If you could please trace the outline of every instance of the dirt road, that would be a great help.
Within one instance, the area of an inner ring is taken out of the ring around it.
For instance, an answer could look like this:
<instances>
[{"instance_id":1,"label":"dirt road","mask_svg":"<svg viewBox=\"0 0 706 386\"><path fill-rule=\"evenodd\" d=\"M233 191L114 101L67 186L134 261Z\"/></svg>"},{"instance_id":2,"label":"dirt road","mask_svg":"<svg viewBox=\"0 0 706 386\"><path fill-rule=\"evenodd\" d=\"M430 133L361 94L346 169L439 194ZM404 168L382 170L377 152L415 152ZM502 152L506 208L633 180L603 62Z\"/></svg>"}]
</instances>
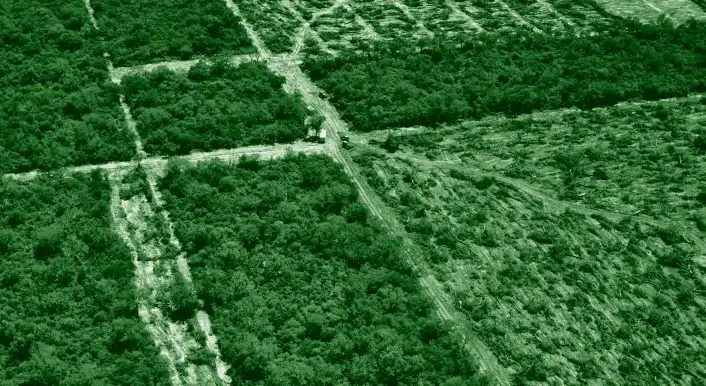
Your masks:
<instances>
[{"instance_id":1,"label":"dirt road","mask_svg":"<svg viewBox=\"0 0 706 386\"><path fill-rule=\"evenodd\" d=\"M452 322L460 336L464 346L479 364L482 373L494 379L497 385L510 386L509 378L504 368L500 366L497 360L487 346L471 333L465 322L464 317L457 312L439 284L433 276L425 260L391 210L384 205L361 175L349 156L342 152L340 144L340 133L348 133L347 126L333 106L327 101L321 98L321 90L303 73L295 56L273 56L264 44L247 20L242 17L239 10L232 0L224 0L236 16L240 17L243 26L270 70L286 79L284 87L286 92L298 93L305 103L324 118L323 126L327 133L326 146L331 157L338 162L357 187L362 201L369 209L373 215L380 219L392 234L401 236L404 241L405 257L421 278L420 283L425 292L433 301L441 318Z\"/></svg>"}]
</instances>

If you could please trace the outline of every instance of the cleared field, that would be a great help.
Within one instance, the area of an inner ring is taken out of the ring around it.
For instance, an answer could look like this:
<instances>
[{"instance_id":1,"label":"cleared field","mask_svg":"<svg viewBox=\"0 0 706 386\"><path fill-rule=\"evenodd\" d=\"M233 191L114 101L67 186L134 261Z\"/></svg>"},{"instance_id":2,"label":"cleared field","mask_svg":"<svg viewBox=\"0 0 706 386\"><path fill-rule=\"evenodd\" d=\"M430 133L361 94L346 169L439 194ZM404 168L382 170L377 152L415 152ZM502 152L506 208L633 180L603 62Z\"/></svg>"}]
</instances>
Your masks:
<instances>
[{"instance_id":1,"label":"cleared field","mask_svg":"<svg viewBox=\"0 0 706 386\"><path fill-rule=\"evenodd\" d=\"M328 157L292 155L278 161L265 162L244 158L236 166L216 162L194 167L172 162L160 184L166 205L175 222L175 230L187 253L196 289L212 319L213 328L235 384L320 385L351 384L485 385L488 381L474 375L476 367L464 360L462 346L450 336L448 326L435 318L432 305L423 295L416 280L402 258L400 241L390 237L372 220L364 206L357 202L357 192L341 168Z\"/></svg>"},{"instance_id":2,"label":"cleared field","mask_svg":"<svg viewBox=\"0 0 706 386\"><path fill-rule=\"evenodd\" d=\"M0 49L0 115L0 173L29 171L35 169L47 170L64 166L106 162L110 160L129 160L135 153L132 136L124 126L122 114L117 103L117 94L108 84L107 62L102 58L102 48L96 44L82 2L32 1L20 3L2 0L0 4Z\"/></svg>"},{"instance_id":3,"label":"cleared field","mask_svg":"<svg viewBox=\"0 0 706 386\"><path fill-rule=\"evenodd\" d=\"M667 20L678 24L693 19L703 20L706 16L704 10L698 5L698 1L693 2L688 0L624 0L618 1L594 0L608 11L617 15L628 18L634 17L645 22L655 22L666 17Z\"/></svg>"},{"instance_id":4,"label":"cleared field","mask_svg":"<svg viewBox=\"0 0 706 386\"><path fill-rule=\"evenodd\" d=\"M346 52L334 58L309 58L304 63L304 67L318 86L329 93L331 101L354 130L363 131L420 125L436 125L466 118L477 118L494 114L514 115L536 111L568 107L587 108L610 105L627 100L652 100L706 91L706 72L702 52L706 47L706 24L691 24L675 28L662 28L627 22L610 30L610 34L555 37L533 34L509 36L501 40L485 34L465 39L436 38L415 46L403 39L388 41L363 54Z\"/></svg>"},{"instance_id":5,"label":"cleared field","mask_svg":"<svg viewBox=\"0 0 706 386\"><path fill-rule=\"evenodd\" d=\"M275 53L282 53L291 52L294 45L294 37L302 24L293 12L288 8L283 6L281 1L277 0L244 0L238 2L238 6L243 15L253 26L269 50Z\"/></svg>"},{"instance_id":6,"label":"cleared field","mask_svg":"<svg viewBox=\"0 0 706 386\"><path fill-rule=\"evenodd\" d=\"M326 14L317 17L311 24L312 30L316 31L329 48L339 51L346 49L354 49L360 47L364 39L370 40L370 35L365 33L365 28L356 22L355 14L342 7L337 8Z\"/></svg>"},{"instance_id":7,"label":"cleared field","mask_svg":"<svg viewBox=\"0 0 706 386\"><path fill-rule=\"evenodd\" d=\"M499 173L506 177L525 180L543 191L552 192L553 197L592 208L627 215L638 213L664 221L698 221L694 225L706 226L706 212L702 211L706 196L706 123L706 105L698 100L611 108L589 111L573 111L539 117L465 126L462 130L441 134L444 139L428 137L450 145L465 162L481 170ZM446 145L438 143L424 150L445 152Z\"/></svg>"},{"instance_id":8,"label":"cleared field","mask_svg":"<svg viewBox=\"0 0 706 386\"><path fill-rule=\"evenodd\" d=\"M147 153L159 155L181 155L196 151L208 151L260 144L289 143L306 135L304 121L307 116L307 109L297 96L286 94L282 89L284 79L271 73L264 64L252 62L236 65L223 60L210 63L201 62L193 66L186 72L174 72L161 68L147 73L126 75L121 81L121 89L136 121L137 128Z\"/></svg>"},{"instance_id":9,"label":"cleared field","mask_svg":"<svg viewBox=\"0 0 706 386\"><path fill-rule=\"evenodd\" d=\"M96 172L69 176L42 176L31 182L18 182L4 178L0 180L2 207L0 211L0 379L6 385L171 385L166 365L138 316L133 279L133 269L129 251L113 231L110 216L110 189L104 174Z\"/></svg>"},{"instance_id":10,"label":"cleared field","mask_svg":"<svg viewBox=\"0 0 706 386\"><path fill-rule=\"evenodd\" d=\"M579 30L583 29L589 31L602 30L617 22L618 17L609 13L594 0L548 0L548 3L552 5L556 10L576 24Z\"/></svg>"},{"instance_id":11,"label":"cleared field","mask_svg":"<svg viewBox=\"0 0 706 386\"><path fill-rule=\"evenodd\" d=\"M227 9L223 1L201 0L176 0L164 1L132 0L128 2L120 0L91 0L99 30L98 35L104 39L106 47L114 66L131 66L169 60L186 60L198 57L225 54L230 55L254 52L255 51L236 17Z\"/></svg>"},{"instance_id":12,"label":"cleared field","mask_svg":"<svg viewBox=\"0 0 706 386\"><path fill-rule=\"evenodd\" d=\"M387 154L374 146L357 150L354 160L363 167L367 180L397 213L425 251L446 290L454 295L457 305L518 384L542 382L582 385L594 382L627 385L666 384L700 384L706 381L706 248L706 216L702 173L706 170L704 105L694 100L687 103L550 113L515 119L495 119L468 123L439 132L403 134L377 144L395 152Z\"/></svg>"}]
</instances>

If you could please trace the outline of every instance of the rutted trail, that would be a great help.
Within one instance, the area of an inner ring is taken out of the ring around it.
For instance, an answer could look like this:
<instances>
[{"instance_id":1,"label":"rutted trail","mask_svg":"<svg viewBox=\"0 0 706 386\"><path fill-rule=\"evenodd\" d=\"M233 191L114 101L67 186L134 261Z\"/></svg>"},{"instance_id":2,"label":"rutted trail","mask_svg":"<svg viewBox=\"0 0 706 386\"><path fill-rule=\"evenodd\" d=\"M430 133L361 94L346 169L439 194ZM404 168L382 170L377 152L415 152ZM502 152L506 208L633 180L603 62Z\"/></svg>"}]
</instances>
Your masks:
<instances>
[{"instance_id":1,"label":"rutted trail","mask_svg":"<svg viewBox=\"0 0 706 386\"><path fill-rule=\"evenodd\" d=\"M381 38L379 34L375 30L372 25L371 25L355 11L355 9L349 4L348 0L340 0L341 5L345 10L353 15L357 24L365 31L369 39L374 40L380 40Z\"/></svg>"},{"instance_id":2,"label":"rutted trail","mask_svg":"<svg viewBox=\"0 0 706 386\"><path fill-rule=\"evenodd\" d=\"M319 45L322 51L330 55L335 56L337 52L329 48L325 42L316 31L312 30L310 26L310 21L306 21L301 14L289 0L280 0L281 4L290 11L290 13L296 17L302 24L295 40L294 47L296 54L296 49L301 50L306 35L311 36ZM328 9L318 13L323 14L329 11ZM338 6L335 3L330 9ZM228 1L234 5L231 0ZM244 20L242 16L240 20Z\"/></svg>"},{"instance_id":3,"label":"rutted trail","mask_svg":"<svg viewBox=\"0 0 706 386\"><path fill-rule=\"evenodd\" d=\"M539 4L550 12L557 16L557 18L569 26L576 29L577 25L572 20L565 16L561 13L551 4L546 0L536 0Z\"/></svg>"},{"instance_id":4,"label":"rutted trail","mask_svg":"<svg viewBox=\"0 0 706 386\"><path fill-rule=\"evenodd\" d=\"M326 145L330 154L343 168L357 187L362 201L375 216L379 218L393 234L401 236L404 241L406 257L410 264L421 277L420 282L422 287L434 302L440 317L453 323L455 329L462 338L463 345L479 363L482 373L494 378L497 385L510 386L509 378L505 369L501 367L492 353L486 345L471 333L465 325L464 317L456 311L450 301L431 274L431 270L392 212L380 200L359 173L356 166L349 157L341 153L339 132L348 132L347 127L331 104L320 97L320 91L302 71L294 57L279 56L273 57L251 26L244 18L240 17L243 26L250 36L253 43L264 58L270 70L286 79L284 90L291 93L297 92L305 103L324 118L323 126L327 129L327 140ZM240 12L232 0L225 0L233 12L239 17Z\"/></svg>"},{"instance_id":5,"label":"rutted trail","mask_svg":"<svg viewBox=\"0 0 706 386\"><path fill-rule=\"evenodd\" d=\"M197 310L196 316L198 327L207 339L204 343L214 357L215 361L216 372L219 379L225 383L230 384L231 380L227 373L229 366L222 360L222 356L218 346L216 337L211 330L210 325L210 319L207 313L201 310ZM177 252L176 262L179 273L188 283L192 284L192 280L185 254L182 250L182 247L174 232L174 227L165 208L160 211L161 218L165 221L169 239L168 242ZM156 181L159 176L154 170L146 169L146 179L155 204L159 208L164 208L165 206L159 190L156 185Z\"/></svg>"}]
</instances>

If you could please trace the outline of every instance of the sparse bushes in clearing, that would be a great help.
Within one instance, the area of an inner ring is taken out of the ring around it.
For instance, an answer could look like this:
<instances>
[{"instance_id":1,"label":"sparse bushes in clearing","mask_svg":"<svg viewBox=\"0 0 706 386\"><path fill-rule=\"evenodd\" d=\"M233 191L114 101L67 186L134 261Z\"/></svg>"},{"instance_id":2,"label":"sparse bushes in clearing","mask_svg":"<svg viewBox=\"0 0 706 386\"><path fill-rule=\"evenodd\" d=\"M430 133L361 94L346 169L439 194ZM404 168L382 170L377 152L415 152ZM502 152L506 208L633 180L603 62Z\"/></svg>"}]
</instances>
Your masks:
<instances>
[{"instance_id":1,"label":"sparse bushes in clearing","mask_svg":"<svg viewBox=\"0 0 706 386\"><path fill-rule=\"evenodd\" d=\"M471 182L452 177L449 169L445 176L437 176L442 188L461 200L423 200L424 218L401 217L407 230L425 253L443 284L454 289L455 301L466 314L474 330L493 351L501 365L514 369L511 382L519 384L553 380L567 384L584 384L593 379L613 379L622 384L639 386L655 382L667 384L689 378L701 381L706 375L698 369L706 355L703 347L694 347L691 342L703 339L706 326L703 311L704 285L696 279L705 271L695 262L703 252L698 244L686 240L687 233L695 231L679 223L656 227L638 217L628 217L619 223L604 215L587 216L576 210L556 211L543 206L549 203L506 184L502 196L493 188L480 189ZM388 178L377 191L399 214L407 212L389 192L405 192L424 198L425 189L402 177L410 172L419 180L430 174L425 168L402 164L393 158L374 160L372 167L383 171ZM461 242L451 243L436 232L452 235L457 231ZM486 212L487 222L473 221L480 206ZM430 237L430 230L417 226L424 223L433 224L434 237ZM556 162L549 156L545 156L550 164ZM608 347L597 342L612 342ZM470 231L470 237L459 236Z\"/></svg>"}]
</instances>

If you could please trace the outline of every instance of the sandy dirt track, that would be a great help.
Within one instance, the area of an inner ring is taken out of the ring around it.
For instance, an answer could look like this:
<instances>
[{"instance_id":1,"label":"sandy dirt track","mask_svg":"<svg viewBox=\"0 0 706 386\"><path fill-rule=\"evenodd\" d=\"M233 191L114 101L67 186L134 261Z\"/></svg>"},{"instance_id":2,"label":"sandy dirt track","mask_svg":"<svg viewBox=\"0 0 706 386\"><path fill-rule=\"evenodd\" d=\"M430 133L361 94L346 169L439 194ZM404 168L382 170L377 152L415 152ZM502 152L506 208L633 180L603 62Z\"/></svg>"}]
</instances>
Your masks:
<instances>
[{"instance_id":1,"label":"sandy dirt track","mask_svg":"<svg viewBox=\"0 0 706 386\"><path fill-rule=\"evenodd\" d=\"M219 150L211 152L198 152L183 156L177 157L191 163L216 159L227 162L237 162L241 156L245 155L252 156L258 156L262 159L274 159L283 157L289 152L299 152L309 154L324 154L328 153L329 149L326 145L298 142L299 143L268 146L268 145L244 147L233 149L223 150ZM78 172L85 173L97 169L102 169L110 172L122 169L127 169L135 166L139 163L147 169L151 169L161 173L166 165L168 159L164 157L151 157L136 161L114 162L104 164L86 165L82 166L65 168L63 171L69 173L74 173ZM41 172L35 171L25 173L5 174L4 177L20 180L29 180L37 177Z\"/></svg>"},{"instance_id":2,"label":"sandy dirt track","mask_svg":"<svg viewBox=\"0 0 706 386\"><path fill-rule=\"evenodd\" d=\"M305 103L324 118L323 126L327 131L327 147L332 158L341 164L346 173L357 186L362 202L368 207L372 214L382 221L391 233L401 236L405 242L406 259L421 277L420 283L427 294L433 301L441 318L452 322L461 339L463 345L479 364L481 372L493 378L496 384L503 386L510 386L508 374L485 344L472 334L466 325L464 318L454 308L449 297L445 295L437 280L431 276L431 270L391 210L384 205L358 171L356 166L347 154L342 154L339 133L348 133L347 126L333 106L327 101L321 98L321 90L303 73L295 56L273 56L264 44L247 20L243 18L237 6L230 0L225 0L227 5L240 20L243 26L261 55L265 59L270 70L286 79L284 87L285 91L299 94Z\"/></svg>"}]
</instances>

